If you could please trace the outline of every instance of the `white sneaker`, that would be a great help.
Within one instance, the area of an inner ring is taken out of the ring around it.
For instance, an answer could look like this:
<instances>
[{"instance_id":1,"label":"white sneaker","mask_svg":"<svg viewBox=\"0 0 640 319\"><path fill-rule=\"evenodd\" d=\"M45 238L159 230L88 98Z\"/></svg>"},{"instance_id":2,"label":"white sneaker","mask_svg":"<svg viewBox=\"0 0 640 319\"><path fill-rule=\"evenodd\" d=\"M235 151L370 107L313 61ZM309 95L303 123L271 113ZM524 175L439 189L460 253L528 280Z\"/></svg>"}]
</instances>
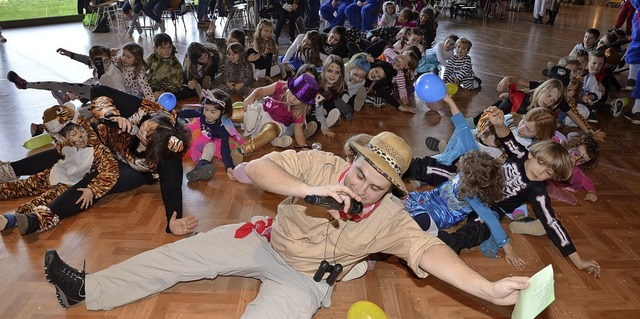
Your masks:
<instances>
[{"instance_id":1,"label":"white sneaker","mask_svg":"<svg viewBox=\"0 0 640 319\"><path fill-rule=\"evenodd\" d=\"M273 140L271 141L271 145L278 147L285 148L289 147L293 142L293 138L287 135L282 135L284 136L277 137Z\"/></svg>"},{"instance_id":2,"label":"white sneaker","mask_svg":"<svg viewBox=\"0 0 640 319\"><path fill-rule=\"evenodd\" d=\"M362 260L353 267L341 280L341 282L345 282L349 281L363 277L366 273L368 269L368 265L367 260Z\"/></svg>"},{"instance_id":3,"label":"white sneaker","mask_svg":"<svg viewBox=\"0 0 640 319\"><path fill-rule=\"evenodd\" d=\"M326 118L327 126L329 128L335 125L338 121L340 117L340 111L336 108L335 108L330 111L329 112Z\"/></svg>"}]
</instances>

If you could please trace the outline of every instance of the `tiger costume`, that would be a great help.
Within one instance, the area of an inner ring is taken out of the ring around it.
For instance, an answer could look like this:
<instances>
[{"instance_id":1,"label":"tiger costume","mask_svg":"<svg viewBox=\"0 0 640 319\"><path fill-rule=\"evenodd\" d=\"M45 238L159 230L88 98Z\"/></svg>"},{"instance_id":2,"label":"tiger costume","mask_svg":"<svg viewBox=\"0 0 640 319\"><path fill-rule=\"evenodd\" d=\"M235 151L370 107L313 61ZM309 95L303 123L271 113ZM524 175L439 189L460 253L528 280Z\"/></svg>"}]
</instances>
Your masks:
<instances>
[{"instance_id":1,"label":"tiger costume","mask_svg":"<svg viewBox=\"0 0 640 319\"><path fill-rule=\"evenodd\" d=\"M124 132L117 128L101 124L97 128L99 139L114 152L116 157L130 166L137 171L142 172L152 172L156 170L156 164L152 164L147 162L143 155L137 152L131 147L134 137L128 133ZM163 113L169 116L171 123L175 124L176 119L176 115L167 111L159 104L150 100L142 99L141 105L136 112L128 118L132 125L138 126L143 122L145 117L158 113ZM106 96L102 96L94 99L92 112L95 118L102 119L106 119L113 117L120 116L120 112L114 105L112 99Z\"/></svg>"},{"instance_id":2,"label":"tiger costume","mask_svg":"<svg viewBox=\"0 0 640 319\"><path fill-rule=\"evenodd\" d=\"M20 197L38 195L31 200L19 206L16 211L19 215L13 216L16 220L7 220L13 218L5 216L7 224L0 229L17 224L23 235L34 232L40 232L56 226L61 218L51 211L48 206L73 185L87 174L95 174L95 176L86 187L92 191L94 199L100 198L108 193L118 180L119 174L117 161L109 149L99 142L98 138L88 122L83 118L76 115L74 109L69 105L56 105L45 110L43 118L45 127L50 134L56 139L56 150L63 158L51 168L30 176L26 179L17 179L0 184L0 201ZM86 131L88 140L87 146L81 149L76 149L60 136L59 132L70 123L76 123ZM60 179L58 175L64 175L65 170L52 174L52 170L56 170L56 165L66 165L70 168L71 172L78 171L74 179ZM87 162L87 158L91 160L90 166L86 167L85 173L74 165L80 162Z\"/></svg>"}]
</instances>

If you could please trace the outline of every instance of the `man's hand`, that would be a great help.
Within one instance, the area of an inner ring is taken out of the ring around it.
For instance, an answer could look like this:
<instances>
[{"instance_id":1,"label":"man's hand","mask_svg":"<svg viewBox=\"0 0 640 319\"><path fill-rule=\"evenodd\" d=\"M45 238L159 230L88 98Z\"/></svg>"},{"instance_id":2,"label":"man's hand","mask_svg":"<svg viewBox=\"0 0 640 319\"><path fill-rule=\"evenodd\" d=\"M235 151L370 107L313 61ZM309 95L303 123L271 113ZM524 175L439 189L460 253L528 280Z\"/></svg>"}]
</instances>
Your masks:
<instances>
[{"instance_id":1,"label":"man's hand","mask_svg":"<svg viewBox=\"0 0 640 319\"><path fill-rule=\"evenodd\" d=\"M497 305L512 305L516 303L520 291L529 287L528 277L512 276L514 277L508 277L498 281L492 283L492 287L493 299L491 302Z\"/></svg>"},{"instance_id":2,"label":"man's hand","mask_svg":"<svg viewBox=\"0 0 640 319\"><path fill-rule=\"evenodd\" d=\"M86 209L90 207L93 203L93 199L94 195L90 188L78 188L77 190L81 192L82 192L82 194L76 202L75 201L76 204L81 203L81 209Z\"/></svg>"},{"instance_id":3,"label":"man's hand","mask_svg":"<svg viewBox=\"0 0 640 319\"><path fill-rule=\"evenodd\" d=\"M344 210L345 212L349 210L351 202L350 198L354 198L358 201L362 201L362 198L349 188L343 185L330 185L326 186L320 186L312 187L308 195L330 196L340 203L344 203ZM328 211L334 219L340 219L340 213L336 210L328 210Z\"/></svg>"},{"instance_id":4,"label":"man's hand","mask_svg":"<svg viewBox=\"0 0 640 319\"><path fill-rule=\"evenodd\" d=\"M194 228L198 225L198 219L194 216L190 216L184 217L180 219L177 219L177 213L174 211L170 220L169 225L170 230L172 234L180 236L193 232Z\"/></svg>"}]
</instances>

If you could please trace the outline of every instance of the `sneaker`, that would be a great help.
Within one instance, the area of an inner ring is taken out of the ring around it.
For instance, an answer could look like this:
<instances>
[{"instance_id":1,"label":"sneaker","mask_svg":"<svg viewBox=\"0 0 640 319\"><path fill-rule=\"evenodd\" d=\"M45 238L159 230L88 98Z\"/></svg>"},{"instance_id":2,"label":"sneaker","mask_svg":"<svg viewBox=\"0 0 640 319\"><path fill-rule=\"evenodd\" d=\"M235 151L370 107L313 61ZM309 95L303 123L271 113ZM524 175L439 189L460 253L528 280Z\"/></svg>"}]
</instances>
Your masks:
<instances>
[{"instance_id":1,"label":"sneaker","mask_svg":"<svg viewBox=\"0 0 640 319\"><path fill-rule=\"evenodd\" d=\"M0 215L0 231L7 230L12 228L16 226L17 222L17 220L15 214L11 213L7 213L7 214Z\"/></svg>"},{"instance_id":2,"label":"sneaker","mask_svg":"<svg viewBox=\"0 0 640 319\"><path fill-rule=\"evenodd\" d=\"M307 139L314 135L316 133L318 126L317 122L313 121L307 123L305 128L303 132L305 137L305 139Z\"/></svg>"},{"instance_id":3,"label":"sneaker","mask_svg":"<svg viewBox=\"0 0 640 319\"><path fill-rule=\"evenodd\" d=\"M367 260L363 260L359 262L341 279L341 282L346 282L363 277L366 273L368 269L368 265Z\"/></svg>"},{"instance_id":4,"label":"sneaker","mask_svg":"<svg viewBox=\"0 0 640 319\"><path fill-rule=\"evenodd\" d=\"M630 120L632 124L639 125L640 125L640 112L633 113L630 111L624 113L624 117L629 120Z\"/></svg>"},{"instance_id":5,"label":"sneaker","mask_svg":"<svg viewBox=\"0 0 640 319\"><path fill-rule=\"evenodd\" d=\"M41 124L31 123L30 128L30 132L32 137L34 137L43 134L45 130L45 128L44 124Z\"/></svg>"},{"instance_id":6,"label":"sneaker","mask_svg":"<svg viewBox=\"0 0 640 319\"><path fill-rule=\"evenodd\" d=\"M625 106L623 99L616 99L611 103L610 108L611 106L611 113L614 117L618 117L621 115L624 104Z\"/></svg>"},{"instance_id":7,"label":"sneaker","mask_svg":"<svg viewBox=\"0 0 640 319\"><path fill-rule=\"evenodd\" d=\"M16 217L17 221L17 225L21 235L27 235L32 233L45 231L50 229L56 226L59 222L59 218L56 214L52 213L48 207L44 206L36 206L32 212L25 214L17 214Z\"/></svg>"},{"instance_id":8,"label":"sneaker","mask_svg":"<svg viewBox=\"0 0 640 319\"><path fill-rule=\"evenodd\" d=\"M276 137L275 139L271 141L271 145L278 147L285 148L289 147L293 142L292 136L284 135L282 136Z\"/></svg>"},{"instance_id":9,"label":"sneaker","mask_svg":"<svg viewBox=\"0 0 640 319\"><path fill-rule=\"evenodd\" d=\"M530 217L525 217L510 223L509 226L510 231L515 234L526 234L536 236L542 236L546 234L546 232L540 220L538 219L534 219Z\"/></svg>"},{"instance_id":10,"label":"sneaker","mask_svg":"<svg viewBox=\"0 0 640 319\"><path fill-rule=\"evenodd\" d=\"M56 295L61 306L66 308L82 302L85 298L85 278L86 274L83 266L83 271L80 271L70 266L60 259L56 250L48 249L45 254L44 261L45 274L47 281L54 285L56 289Z\"/></svg>"},{"instance_id":11,"label":"sneaker","mask_svg":"<svg viewBox=\"0 0 640 319\"><path fill-rule=\"evenodd\" d=\"M0 183L5 183L10 181L17 180L17 177L12 166L10 162L6 161L0 161Z\"/></svg>"},{"instance_id":12,"label":"sneaker","mask_svg":"<svg viewBox=\"0 0 640 319\"><path fill-rule=\"evenodd\" d=\"M353 120L353 113L350 106L347 104L341 99L337 99L333 102L336 107L345 118L348 122Z\"/></svg>"},{"instance_id":13,"label":"sneaker","mask_svg":"<svg viewBox=\"0 0 640 319\"><path fill-rule=\"evenodd\" d=\"M595 109L591 109L593 110L590 110L590 113L587 119L588 122L591 123L598 123L597 115L597 111Z\"/></svg>"},{"instance_id":14,"label":"sneaker","mask_svg":"<svg viewBox=\"0 0 640 319\"><path fill-rule=\"evenodd\" d=\"M338 121L340 117L340 112L337 108L331 110L326 117L327 128L328 127L333 127Z\"/></svg>"},{"instance_id":15,"label":"sneaker","mask_svg":"<svg viewBox=\"0 0 640 319\"><path fill-rule=\"evenodd\" d=\"M443 153L446 148L447 144L448 144L447 141L438 139L434 137L428 136L425 140L425 144L428 149L435 152L442 153Z\"/></svg>"},{"instance_id":16,"label":"sneaker","mask_svg":"<svg viewBox=\"0 0 640 319\"><path fill-rule=\"evenodd\" d=\"M2 36L2 28L0 28L0 42L6 42L7 40L6 38Z\"/></svg>"},{"instance_id":17,"label":"sneaker","mask_svg":"<svg viewBox=\"0 0 640 319\"><path fill-rule=\"evenodd\" d=\"M59 105L63 105L65 103L69 101L69 99L66 93L61 91L62 90L52 90L50 91L52 95L57 101Z\"/></svg>"},{"instance_id":18,"label":"sneaker","mask_svg":"<svg viewBox=\"0 0 640 319\"><path fill-rule=\"evenodd\" d=\"M7 75L7 79L11 82L15 84L15 86L19 89L27 89L27 81L22 78L19 76L13 71L9 71Z\"/></svg>"},{"instance_id":19,"label":"sneaker","mask_svg":"<svg viewBox=\"0 0 640 319\"><path fill-rule=\"evenodd\" d=\"M636 84L636 80L634 79L627 79L626 84L625 90L633 90Z\"/></svg>"},{"instance_id":20,"label":"sneaker","mask_svg":"<svg viewBox=\"0 0 640 319\"><path fill-rule=\"evenodd\" d=\"M212 165L210 161L200 159L196 164L195 168L189 172L186 173L186 177L188 181L209 180L214 174L216 169L214 165Z\"/></svg>"},{"instance_id":21,"label":"sneaker","mask_svg":"<svg viewBox=\"0 0 640 319\"><path fill-rule=\"evenodd\" d=\"M357 112L361 110L365 102L365 100L367 96L367 92L365 88L361 87L357 91L353 106L355 111Z\"/></svg>"}]
</instances>

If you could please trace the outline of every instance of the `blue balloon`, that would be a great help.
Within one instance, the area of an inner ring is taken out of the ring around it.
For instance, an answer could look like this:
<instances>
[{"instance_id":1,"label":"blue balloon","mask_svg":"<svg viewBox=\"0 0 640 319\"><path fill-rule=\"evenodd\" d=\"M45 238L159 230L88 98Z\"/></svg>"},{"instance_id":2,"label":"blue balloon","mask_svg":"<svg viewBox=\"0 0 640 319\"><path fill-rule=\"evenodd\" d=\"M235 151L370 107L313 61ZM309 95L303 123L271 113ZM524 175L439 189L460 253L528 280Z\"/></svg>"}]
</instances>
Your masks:
<instances>
[{"instance_id":1,"label":"blue balloon","mask_svg":"<svg viewBox=\"0 0 640 319\"><path fill-rule=\"evenodd\" d=\"M428 73L420 76L416 82L415 86L415 90L418 97L427 103L433 103L442 100L447 92L445 84L437 75Z\"/></svg>"},{"instance_id":2,"label":"blue balloon","mask_svg":"<svg viewBox=\"0 0 640 319\"><path fill-rule=\"evenodd\" d=\"M164 107L167 111L170 111L174 109L176 105L177 101L176 97L172 93L166 92L162 94L161 94L158 99L158 103Z\"/></svg>"}]
</instances>

